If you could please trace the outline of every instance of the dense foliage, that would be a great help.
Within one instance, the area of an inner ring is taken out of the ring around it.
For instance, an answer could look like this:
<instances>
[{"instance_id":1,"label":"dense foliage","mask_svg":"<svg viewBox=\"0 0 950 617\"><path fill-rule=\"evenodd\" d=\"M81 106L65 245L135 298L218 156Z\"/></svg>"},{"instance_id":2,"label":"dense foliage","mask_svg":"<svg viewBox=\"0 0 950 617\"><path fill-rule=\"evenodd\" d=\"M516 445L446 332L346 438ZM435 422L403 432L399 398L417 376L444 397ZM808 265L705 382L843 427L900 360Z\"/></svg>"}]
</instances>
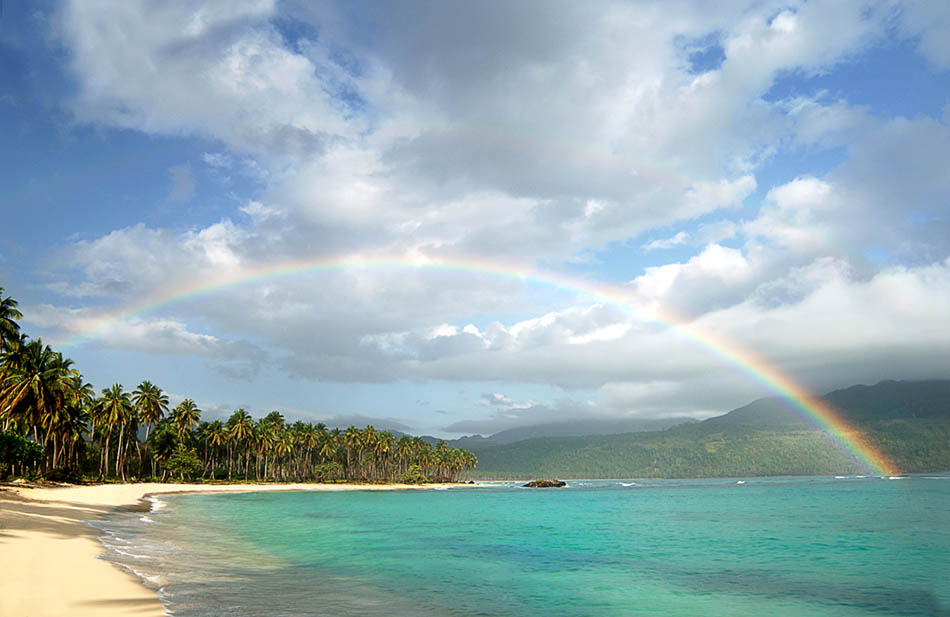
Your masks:
<instances>
[{"instance_id":1,"label":"dense foliage","mask_svg":"<svg viewBox=\"0 0 950 617\"><path fill-rule=\"evenodd\" d=\"M288 423L277 410L256 421L245 409L236 410L227 421L201 422L201 411L193 400L185 399L169 413L169 398L160 388L146 380L130 393L117 383L96 393L68 359L41 342L22 335L16 320L23 318L14 300L4 297L0 286L0 430L0 478L7 474L73 478L85 474L99 480L160 478L289 481L353 481L384 482L402 479L412 482L457 481L465 470L474 468L478 460L468 451L449 447L444 441L431 445L421 439L379 431L372 426L330 430L322 424Z\"/></svg>"}]
</instances>

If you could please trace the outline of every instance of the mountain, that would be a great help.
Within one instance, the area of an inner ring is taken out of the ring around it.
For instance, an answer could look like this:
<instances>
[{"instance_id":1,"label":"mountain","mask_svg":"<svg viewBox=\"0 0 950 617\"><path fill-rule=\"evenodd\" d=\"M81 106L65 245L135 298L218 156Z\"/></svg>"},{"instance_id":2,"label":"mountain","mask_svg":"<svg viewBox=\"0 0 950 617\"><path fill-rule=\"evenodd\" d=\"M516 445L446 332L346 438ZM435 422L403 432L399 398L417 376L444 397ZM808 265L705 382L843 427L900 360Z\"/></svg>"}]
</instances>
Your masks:
<instances>
[{"instance_id":1,"label":"mountain","mask_svg":"<svg viewBox=\"0 0 950 617\"><path fill-rule=\"evenodd\" d=\"M875 385L856 385L826 394L821 398L853 422L869 422L874 420L925 418L947 418L950 413L950 380L930 380L926 381L882 381ZM785 399L774 397L760 399L722 415L703 421L709 425L721 425L740 424L752 426L784 426L789 428L810 426L808 422L793 412L789 402Z\"/></svg>"},{"instance_id":2,"label":"mountain","mask_svg":"<svg viewBox=\"0 0 950 617\"><path fill-rule=\"evenodd\" d=\"M530 439L548 437L563 437L597 435L606 435L622 433L659 431L681 424L696 422L692 417L673 417L671 418L649 419L588 419L572 422L549 423L508 429L494 434L489 437L478 435L467 436L451 441L450 445L463 448L502 445Z\"/></svg>"},{"instance_id":3,"label":"mountain","mask_svg":"<svg viewBox=\"0 0 950 617\"><path fill-rule=\"evenodd\" d=\"M864 471L860 463L832 443L830 438L797 415L786 400L768 397L699 423L681 424L661 431L565 437L542 437L504 444L490 444L490 439L474 440L465 446L479 457L479 464L472 477L489 478L539 476L578 477L701 477L769 475L815 475L857 473ZM855 386L825 394L824 399L865 432L866 436L904 471L926 471L950 469L950 379L912 382L885 381L872 386Z\"/></svg>"}]
</instances>

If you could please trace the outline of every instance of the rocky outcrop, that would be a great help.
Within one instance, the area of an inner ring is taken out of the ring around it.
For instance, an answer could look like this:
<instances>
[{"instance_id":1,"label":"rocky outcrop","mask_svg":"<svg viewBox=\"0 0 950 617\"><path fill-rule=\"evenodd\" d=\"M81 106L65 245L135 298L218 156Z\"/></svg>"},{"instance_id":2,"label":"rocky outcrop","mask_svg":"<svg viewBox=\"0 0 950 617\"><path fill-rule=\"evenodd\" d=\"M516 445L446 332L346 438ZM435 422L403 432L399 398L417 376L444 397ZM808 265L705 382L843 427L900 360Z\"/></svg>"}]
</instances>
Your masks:
<instances>
[{"instance_id":1,"label":"rocky outcrop","mask_svg":"<svg viewBox=\"0 0 950 617\"><path fill-rule=\"evenodd\" d=\"M534 480L523 485L523 487L530 488L558 488L567 486L566 482L558 480Z\"/></svg>"}]
</instances>

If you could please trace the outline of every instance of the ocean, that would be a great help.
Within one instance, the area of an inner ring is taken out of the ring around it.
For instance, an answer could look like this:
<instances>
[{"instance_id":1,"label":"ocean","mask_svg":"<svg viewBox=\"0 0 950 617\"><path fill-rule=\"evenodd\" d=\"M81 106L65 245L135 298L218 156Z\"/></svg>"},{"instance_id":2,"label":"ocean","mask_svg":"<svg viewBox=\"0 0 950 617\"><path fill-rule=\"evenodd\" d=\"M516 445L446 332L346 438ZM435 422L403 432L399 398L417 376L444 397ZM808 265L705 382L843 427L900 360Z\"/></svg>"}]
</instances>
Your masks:
<instances>
[{"instance_id":1,"label":"ocean","mask_svg":"<svg viewBox=\"0 0 950 617\"><path fill-rule=\"evenodd\" d=\"M930 474L897 479L873 477L766 478L694 480L571 481L565 489L524 489L513 483L494 483L486 487L415 491L297 492L161 496L148 512L123 512L98 523L109 551L103 556L137 573L158 590L175 617L368 616L409 617L462 616L731 616L950 616L950 474Z\"/></svg>"}]
</instances>

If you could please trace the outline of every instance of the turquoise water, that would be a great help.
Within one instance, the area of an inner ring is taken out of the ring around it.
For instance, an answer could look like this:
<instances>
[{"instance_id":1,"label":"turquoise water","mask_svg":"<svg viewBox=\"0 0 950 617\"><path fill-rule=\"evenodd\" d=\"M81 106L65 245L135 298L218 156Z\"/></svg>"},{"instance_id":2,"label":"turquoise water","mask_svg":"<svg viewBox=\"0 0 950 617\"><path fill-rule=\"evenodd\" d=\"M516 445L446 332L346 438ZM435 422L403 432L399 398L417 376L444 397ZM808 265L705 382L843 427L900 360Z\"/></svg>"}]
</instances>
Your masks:
<instances>
[{"instance_id":1,"label":"turquoise water","mask_svg":"<svg viewBox=\"0 0 950 617\"><path fill-rule=\"evenodd\" d=\"M572 482L568 489L524 489L501 484L492 487L412 492L273 493L163 496L166 507L147 513L118 517L106 524L113 559L135 570L158 587L176 616L246 615L409 616L727 616L747 615L836 617L865 615L950 616L950 474L892 480L877 478L796 478L696 481Z\"/></svg>"}]
</instances>

